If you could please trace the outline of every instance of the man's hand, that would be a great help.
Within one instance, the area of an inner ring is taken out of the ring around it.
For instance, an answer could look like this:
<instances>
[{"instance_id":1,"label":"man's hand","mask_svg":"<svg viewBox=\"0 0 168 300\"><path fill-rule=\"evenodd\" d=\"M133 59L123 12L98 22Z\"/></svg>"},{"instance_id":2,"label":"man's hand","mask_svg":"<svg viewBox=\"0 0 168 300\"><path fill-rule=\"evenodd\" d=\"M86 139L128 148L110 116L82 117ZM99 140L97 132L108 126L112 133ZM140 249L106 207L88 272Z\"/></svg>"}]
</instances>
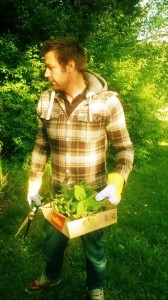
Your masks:
<instances>
[{"instance_id":1,"label":"man's hand","mask_svg":"<svg viewBox=\"0 0 168 300\"><path fill-rule=\"evenodd\" d=\"M123 187L124 183L124 179L120 174L116 173L111 173L109 174L108 175L107 182L108 184L104 189L97 194L95 198L97 201L101 201L105 198L107 197L110 202L115 205L118 205L121 199L121 194Z\"/></svg>"},{"instance_id":2,"label":"man's hand","mask_svg":"<svg viewBox=\"0 0 168 300\"><path fill-rule=\"evenodd\" d=\"M30 180L29 179L28 193L27 200L29 204L29 206L34 206L38 207L42 205L41 201L44 199L39 195L39 191L41 184L41 180L36 181Z\"/></svg>"},{"instance_id":3,"label":"man's hand","mask_svg":"<svg viewBox=\"0 0 168 300\"><path fill-rule=\"evenodd\" d=\"M115 205L119 204L120 200L116 195L116 186L114 184L110 184L108 185L101 191L95 196L95 198L97 201L101 201L107 197L110 202Z\"/></svg>"},{"instance_id":4,"label":"man's hand","mask_svg":"<svg viewBox=\"0 0 168 300\"><path fill-rule=\"evenodd\" d=\"M41 203L43 199L43 197L41 197L38 193L34 195L29 196L31 195L29 195L27 196L27 200L29 204L29 206L35 205L37 207L41 206L43 204Z\"/></svg>"}]
</instances>

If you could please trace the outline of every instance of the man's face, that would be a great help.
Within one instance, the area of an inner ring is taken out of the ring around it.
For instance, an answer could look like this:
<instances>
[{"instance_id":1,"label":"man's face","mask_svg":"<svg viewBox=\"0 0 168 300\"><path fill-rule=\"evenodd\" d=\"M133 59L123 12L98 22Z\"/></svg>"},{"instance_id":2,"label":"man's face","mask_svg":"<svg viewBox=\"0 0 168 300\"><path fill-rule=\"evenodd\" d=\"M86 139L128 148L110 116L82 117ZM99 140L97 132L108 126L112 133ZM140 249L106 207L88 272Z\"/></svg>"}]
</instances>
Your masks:
<instances>
[{"instance_id":1,"label":"man's face","mask_svg":"<svg viewBox=\"0 0 168 300\"><path fill-rule=\"evenodd\" d=\"M69 79L69 75L66 69L66 67L64 68L60 65L57 59L55 52L51 51L45 54L45 67L46 65L45 77L50 81L52 85L55 90L64 91L66 91L66 89L68 85Z\"/></svg>"}]
</instances>

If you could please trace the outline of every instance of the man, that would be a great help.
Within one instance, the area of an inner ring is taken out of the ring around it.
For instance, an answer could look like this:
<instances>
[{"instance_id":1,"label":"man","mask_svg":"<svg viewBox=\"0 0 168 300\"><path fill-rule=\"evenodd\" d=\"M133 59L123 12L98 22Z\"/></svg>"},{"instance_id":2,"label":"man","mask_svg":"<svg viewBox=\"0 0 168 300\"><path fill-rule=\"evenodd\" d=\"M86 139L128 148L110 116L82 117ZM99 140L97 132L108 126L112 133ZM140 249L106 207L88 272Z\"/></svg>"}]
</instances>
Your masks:
<instances>
[{"instance_id":1,"label":"man","mask_svg":"<svg viewBox=\"0 0 168 300\"><path fill-rule=\"evenodd\" d=\"M84 50L76 41L70 38L58 38L60 39L46 41L43 46L42 50L45 60L45 77L51 82L52 88L42 93L37 110L39 122L37 137L32 156L32 161L29 184L28 202L34 201L37 205L41 205L41 198L38 193L40 188L44 169L47 159L51 154L51 165L52 169L51 184L51 191L53 196L58 192L63 185L72 186L81 181L93 186L97 192L96 200L100 201L107 197L111 203L117 205L120 201L122 188L127 179L132 168L133 160L133 150L131 141L126 127L123 109L116 93L107 90L106 82L99 76L86 70L86 58ZM45 274L27 286L26 291L30 293L36 292L44 288L58 285L61 281L61 269L63 261L64 251L68 242L68 238L48 222L46 220L44 228L46 235L44 247L44 252L46 263ZM106 266L106 259L102 244L103 230L97 230L88 234L81 236L86 260L86 286L89 299L94 300L104 300L103 279ZM116 152L116 164L109 174L107 174L106 165L106 154L108 142L112 144Z\"/></svg>"}]
</instances>

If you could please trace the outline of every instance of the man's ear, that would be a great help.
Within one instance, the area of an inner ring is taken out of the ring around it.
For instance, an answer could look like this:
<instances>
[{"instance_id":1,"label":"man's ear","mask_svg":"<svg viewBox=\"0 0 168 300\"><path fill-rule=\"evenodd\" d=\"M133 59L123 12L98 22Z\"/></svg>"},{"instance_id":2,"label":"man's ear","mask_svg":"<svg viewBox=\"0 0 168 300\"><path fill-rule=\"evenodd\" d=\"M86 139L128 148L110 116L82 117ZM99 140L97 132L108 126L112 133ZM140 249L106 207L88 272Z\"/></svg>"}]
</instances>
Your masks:
<instances>
[{"instance_id":1,"label":"man's ear","mask_svg":"<svg viewBox=\"0 0 168 300\"><path fill-rule=\"evenodd\" d=\"M73 60L69 60L68 65L67 63L66 69L68 73L71 73L75 70L76 66L75 61Z\"/></svg>"}]
</instances>

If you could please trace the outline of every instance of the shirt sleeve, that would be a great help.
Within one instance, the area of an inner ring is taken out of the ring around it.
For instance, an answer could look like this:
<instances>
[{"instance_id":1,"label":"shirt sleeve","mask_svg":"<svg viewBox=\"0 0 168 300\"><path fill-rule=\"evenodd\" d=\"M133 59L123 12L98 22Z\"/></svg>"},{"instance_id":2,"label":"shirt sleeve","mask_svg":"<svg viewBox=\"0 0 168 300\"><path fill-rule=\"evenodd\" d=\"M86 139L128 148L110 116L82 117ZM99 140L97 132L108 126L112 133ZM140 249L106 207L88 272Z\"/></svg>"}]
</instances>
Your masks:
<instances>
[{"instance_id":1,"label":"shirt sleeve","mask_svg":"<svg viewBox=\"0 0 168 300\"><path fill-rule=\"evenodd\" d=\"M119 174L124 177L125 182L126 182L130 172L132 169L134 158L134 154L133 145L130 138L129 132L128 132L126 124L124 111L120 101L117 96L112 96L109 100L108 109L107 107L108 114L108 118L106 130L107 134L108 140L112 145L116 153L116 161L115 168L111 171Z\"/></svg>"},{"instance_id":2,"label":"shirt sleeve","mask_svg":"<svg viewBox=\"0 0 168 300\"><path fill-rule=\"evenodd\" d=\"M30 176L29 180L32 181L37 182L41 182L42 177L44 172L45 166L45 165L50 154L50 149L49 142L46 130L45 121L45 120L40 119L39 115L38 117L38 127L36 139L32 155L31 163Z\"/></svg>"}]
</instances>

